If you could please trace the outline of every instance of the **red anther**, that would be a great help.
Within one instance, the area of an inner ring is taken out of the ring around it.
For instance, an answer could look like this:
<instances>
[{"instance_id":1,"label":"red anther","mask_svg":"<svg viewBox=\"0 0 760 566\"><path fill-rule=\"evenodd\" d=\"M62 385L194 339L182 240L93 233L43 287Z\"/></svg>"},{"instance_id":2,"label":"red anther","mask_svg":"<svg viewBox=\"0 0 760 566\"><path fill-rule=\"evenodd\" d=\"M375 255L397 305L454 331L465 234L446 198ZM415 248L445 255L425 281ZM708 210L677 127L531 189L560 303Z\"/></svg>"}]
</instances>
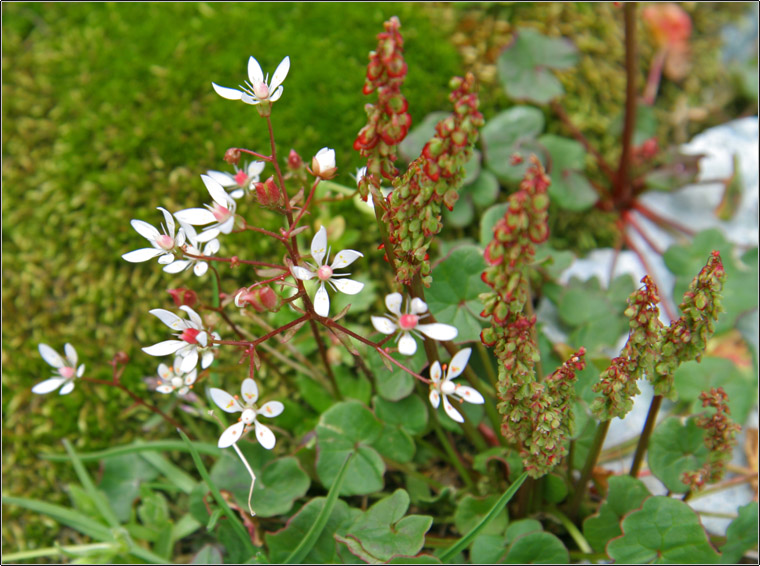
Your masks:
<instances>
[{"instance_id":1,"label":"red anther","mask_svg":"<svg viewBox=\"0 0 760 566\"><path fill-rule=\"evenodd\" d=\"M376 248L379 250L384 249L385 245L386 244L382 243Z\"/></svg>"}]
</instances>

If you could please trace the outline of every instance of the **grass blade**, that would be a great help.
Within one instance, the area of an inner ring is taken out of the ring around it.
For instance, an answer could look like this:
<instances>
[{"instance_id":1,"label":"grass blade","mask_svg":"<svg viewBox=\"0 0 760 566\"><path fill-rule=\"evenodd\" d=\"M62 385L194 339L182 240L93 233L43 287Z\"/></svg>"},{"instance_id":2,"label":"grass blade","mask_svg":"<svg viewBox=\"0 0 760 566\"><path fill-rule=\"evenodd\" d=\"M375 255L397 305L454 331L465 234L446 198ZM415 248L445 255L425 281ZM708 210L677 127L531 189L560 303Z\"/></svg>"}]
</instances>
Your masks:
<instances>
[{"instance_id":1,"label":"grass blade","mask_svg":"<svg viewBox=\"0 0 760 566\"><path fill-rule=\"evenodd\" d=\"M172 463L166 458L160 454L149 452L139 454L145 460L164 475L167 479L183 492L187 494L191 493L197 484L194 479L181 469Z\"/></svg>"},{"instance_id":2,"label":"grass blade","mask_svg":"<svg viewBox=\"0 0 760 566\"><path fill-rule=\"evenodd\" d=\"M504 493L477 525L450 547L438 556L442 562L446 562L463 550L468 547L472 541L501 511L514 495L527 477L527 472L524 472Z\"/></svg>"},{"instance_id":3,"label":"grass blade","mask_svg":"<svg viewBox=\"0 0 760 566\"><path fill-rule=\"evenodd\" d=\"M109 449L85 453L79 453L78 456L81 461L90 461L110 458L123 455L149 451L166 451L173 450L186 452L190 452L188 447L183 441L155 441L153 442L139 442ZM195 443L193 446L197 452L210 455L220 456L222 452L215 444L205 443ZM41 453L39 456L44 459L51 461L68 461L69 457L63 454Z\"/></svg>"},{"instance_id":4,"label":"grass blade","mask_svg":"<svg viewBox=\"0 0 760 566\"><path fill-rule=\"evenodd\" d=\"M301 563L312 548L319 538L328 520L337 501L348 465L355 452L350 452L347 457L329 491L322 509L311 527L300 543L288 557L285 561L286 564L290 564Z\"/></svg>"},{"instance_id":5,"label":"grass blade","mask_svg":"<svg viewBox=\"0 0 760 566\"><path fill-rule=\"evenodd\" d=\"M81 484L94 503L101 515L112 528L118 528L121 524L110 505L104 494L99 490L95 486L87 471L78 456L75 450L67 440L63 438L63 443Z\"/></svg>"},{"instance_id":6,"label":"grass blade","mask_svg":"<svg viewBox=\"0 0 760 566\"><path fill-rule=\"evenodd\" d=\"M2 496L2 504L8 504L17 505L26 509L49 516L60 523L70 527L96 540L105 542L113 540L111 530L106 526L77 511L65 507L36 500L18 497L6 496Z\"/></svg>"},{"instance_id":7,"label":"grass blade","mask_svg":"<svg viewBox=\"0 0 760 566\"><path fill-rule=\"evenodd\" d=\"M181 430L177 429L192 455L195 465L204 481L209 488L217 504L222 510L229 520L232 527L245 547L251 554L255 553L257 549L253 544L247 531L233 511L231 509L211 479L207 470L193 444L185 434Z\"/></svg>"}]
</instances>

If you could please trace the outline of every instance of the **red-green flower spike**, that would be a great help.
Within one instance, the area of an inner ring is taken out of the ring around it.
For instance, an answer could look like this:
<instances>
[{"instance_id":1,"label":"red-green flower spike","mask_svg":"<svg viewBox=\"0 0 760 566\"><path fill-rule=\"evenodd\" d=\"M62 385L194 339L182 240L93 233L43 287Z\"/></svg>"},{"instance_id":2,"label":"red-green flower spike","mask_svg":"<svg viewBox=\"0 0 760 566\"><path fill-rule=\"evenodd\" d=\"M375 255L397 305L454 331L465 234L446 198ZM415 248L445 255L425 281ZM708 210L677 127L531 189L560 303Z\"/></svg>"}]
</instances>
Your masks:
<instances>
[{"instance_id":1,"label":"red-green flower spike","mask_svg":"<svg viewBox=\"0 0 760 566\"><path fill-rule=\"evenodd\" d=\"M408 284L418 272L424 284L429 285L430 264L426 257L431 238L442 230L441 213L442 204L451 211L458 198L458 191L464 175L463 168L472 155L474 144L478 136L478 129L485 123L478 109L479 102L475 89L475 79L471 73L464 78L456 77L449 82L452 89L449 99L453 104L454 112L437 124L435 136L425 145L420 156L412 162L404 175L393 180L394 189L388 199L389 207L383 216L389 227L389 240L394 246L394 253L398 261L396 278L399 283Z\"/></svg>"},{"instance_id":2,"label":"red-green flower spike","mask_svg":"<svg viewBox=\"0 0 760 566\"><path fill-rule=\"evenodd\" d=\"M644 285L630 296L625 314L629 319L629 338L620 356L613 359L610 365L601 375L600 382L593 386L592 390L602 395L594 400L591 407L592 412L601 420L605 421L616 417L623 418L633 407L633 398L640 392L636 383L638 379L651 374L658 358L658 349L662 325L659 319L659 297L657 288L649 276L645 276L641 281Z\"/></svg>"},{"instance_id":3,"label":"red-green flower spike","mask_svg":"<svg viewBox=\"0 0 760 566\"><path fill-rule=\"evenodd\" d=\"M681 363L695 359L699 361L706 348L709 338L713 335L718 315L722 310L720 294L725 280L725 273L719 252L713 251L708 263L692 281L679 307L684 314L663 331L660 351L661 357L655 366L655 371L650 376L656 395L674 396L673 377L675 371Z\"/></svg>"},{"instance_id":4,"label":"red-green flower spike","mask_svg":"<svg viewBox=\"0 0 760 566\"><path fill-rule=\"evenodd\" d=\"M713 388L709 392L701 392L702 407L710 407L716 410L711 414L705 414L697 418L696 422L699 427L705 430L704 442L710 453L708 460L703 467L695 472L687 472L682 475L682 481L687 484L694 490L701 488L707 483L713 483L719 481L723 476L726 463L730 461L733 448L736 443L736 434L742 428L731 419L725 391L721 387L717 389Z\"/></svg>"},{"instance_id":5,"label":"red-green flower spike","mask_svg":"<svg viewBox=\"0 0 760 566\"><path fill-rule=\"evenodd\" d=\"M370 53L365 85L363 91L366 96L377 92L377 103L364 106L368 117L367 123L360 131L354 143L354 149L367 159L367 171L358 187L363 198L371 198L369 186L373 185L379 192L382 177L390 181L399 174L394 164L397 158L396 147L405 137L411 125L411 116L407 112L408 104L401 91L408 67L403 58L403 38L399 32L400 24L398 18L394 16L384 24L385 32L378 34L378 45L376 50Z\"/></svg>"}]
</instances>

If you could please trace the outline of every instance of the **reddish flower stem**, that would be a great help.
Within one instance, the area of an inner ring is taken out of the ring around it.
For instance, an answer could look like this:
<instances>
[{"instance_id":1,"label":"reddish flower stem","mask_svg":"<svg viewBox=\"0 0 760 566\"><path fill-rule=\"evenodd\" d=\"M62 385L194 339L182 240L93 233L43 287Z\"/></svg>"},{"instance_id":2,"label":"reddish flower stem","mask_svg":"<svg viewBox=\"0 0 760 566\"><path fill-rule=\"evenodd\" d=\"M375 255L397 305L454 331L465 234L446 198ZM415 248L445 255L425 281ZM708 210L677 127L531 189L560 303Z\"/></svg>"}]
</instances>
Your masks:
<instances>
[{"instance_id":1,"label":"reddish flower stem","mask_svg":"<svg viewBox=\"0 0 760 566\"><path fill-rule=\"evenodd\" d=\"M279 269L285 271L289 271L286 267L282 265L250 260L244 260L237 258L224 258L209 256L191 254L183 250L185 256L195 259L200 259L206 261L213 261L229 263L239 263L249 265Z\"/></svg>"},{"instance_id":2,"label":"reddish flower stem","mask_svg":"<svg viewBox=\"0 0 760 566\"><path fill-rule=\"evenodd\" d=\"M232 148L238 151L246 153L254 156L260 159L268 162L272 162L274 157L270 156L266 156L250 150L242 148Z\"/></svg>"},{"instance_id":3,"label":"reddish flower stem","mask_svg":"<svg viewBox=\"0 0 760 566\"><path fill-rule=\"evenodd\" d=\"M644 256L639 249L627 235L623 231L623 237L627 246L635 253L647 273L650 274L657 284L659 288L664 289L656 280L656 277L654 276L654 272ZM678 318L669 301L664 296L661 305L662 303L667 315L671 321Z\"/></svg>"},{"instance_id":4,"label":"reddish flower stem","mask_svg":"<svg viewBox=\"0 0 760 566\"><path fill-rule=\"evenodd\" d=\"M616 206L625 208L633 198L632 187L630 180L630 168L632 160L633 136L635 127L637 104L637 89L636 82L637 72L636 33L636 2L626 2L624 7L625 51L626 83L626 97L622 138L622 148L619 165L616 176L613 196Z\"/></svg>"},{"instance_id":5,"label":"reddish flower stem","mask_svg":"<svg viewBox=\"0 0 760 566\"><path fill-rule=\"evenodd\" d=\"M287 233L288 237L290 234L293 230L298 224L310 205L316 188L321 180L320 178L316 178L311 188L308 196L303 206L291 225Z\"/></svg>"},{"instance_id":6,"label":"reddish flower stem","mask_svg":"<svg viewBox=\"0 0 760 566\"><path fill-rule=\"evenodd\" d=\"M631 212L627 211L623 211L621 216L624 222L629 224L644 240L651 249L661 256L664 254L664 250L652 240Z\"/></svg>"},{"instance_id":7,"label":"reddish flower stem","mask_svg":"<svg viewBox=\"0 0 760 566\"><path fill-rule=\"evenodd\" d=\"M692 237L697 233L693 230L673 220L664 217L656 213L638 201L633 201L631 207L650 220L660 225L668 226L680 231L685 234Z\"/></svg>"}]
</instances>

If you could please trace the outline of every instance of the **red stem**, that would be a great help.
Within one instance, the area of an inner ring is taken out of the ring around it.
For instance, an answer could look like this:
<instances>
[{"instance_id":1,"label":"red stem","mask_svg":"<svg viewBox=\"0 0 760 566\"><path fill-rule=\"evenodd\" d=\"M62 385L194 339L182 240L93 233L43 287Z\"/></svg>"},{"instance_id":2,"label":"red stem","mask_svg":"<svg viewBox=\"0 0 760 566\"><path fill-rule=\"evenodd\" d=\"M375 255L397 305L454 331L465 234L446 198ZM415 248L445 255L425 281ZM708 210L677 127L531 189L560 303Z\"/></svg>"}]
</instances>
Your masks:
<instances>
[{"instance_id":1,"label":"red stem","mask_svg":"<svg viewBox=\"0 0 760 566\"><path fill-rule=\"evenodd\" d=\"M657 283L659 288L662 288L654 274L654 272L644 256L638 248L628 236L623 231L623 237L626 244L637 256L645 270ZM667 297L663 297L662 304L670 320L675 320L678 318L671 305Z\"/></svg>"},{"instance_id":2,"label":"red stem","mask_svg":"<svg viewBox=\"0 0 760 566\"><path fill-rule=\"evenodd\" d=\"M664 255L664 250L653 241L639 223L631 212L627 211L623 211L622 215L623 221L628 223L644 240L649 246L649 247L659 255Z\"/></svg>"},{"instance_id":3,"label":"red stem","mask_svg":"<svg viewBox=\"0 0 760 566\"><path fill-rule=\"evenodd\" d=\"M636 66L636 20L635 16L636 2L625 2L624 7L625 46L626 86L626 96L623 131L622 136L622 150L615 182L614 199L618 208L625 208L632 198L632 186L629 178L632 159L633 136L635 129L637 102L637 94L636 79L638 70Z\"/></svg>"},{"instance_id":4,"label":"red stem","mask_svg":"<svg viewBox=\"0 0 760 566\"><path fill-rule=\"evenodd\" d=\"M689 236L693 237L696 233L695 231L673 220L664 217L656 213L638 201L634 200L631 205L633 209L641 213L642 215L656 223L662 225L669 226L680 231Z\"/></svg>"},{"instance_id":5,"label":"red stem","mask_svg":"<svg viewBox=\"0 0 760 566\"><path fill-rule=\"evenodd\" d=\"M249 154L268 162L272 162L273 159L272 156L266 156L250 150L242 148L234 148L235 150Z\"/></svg>"}]
</instances>

